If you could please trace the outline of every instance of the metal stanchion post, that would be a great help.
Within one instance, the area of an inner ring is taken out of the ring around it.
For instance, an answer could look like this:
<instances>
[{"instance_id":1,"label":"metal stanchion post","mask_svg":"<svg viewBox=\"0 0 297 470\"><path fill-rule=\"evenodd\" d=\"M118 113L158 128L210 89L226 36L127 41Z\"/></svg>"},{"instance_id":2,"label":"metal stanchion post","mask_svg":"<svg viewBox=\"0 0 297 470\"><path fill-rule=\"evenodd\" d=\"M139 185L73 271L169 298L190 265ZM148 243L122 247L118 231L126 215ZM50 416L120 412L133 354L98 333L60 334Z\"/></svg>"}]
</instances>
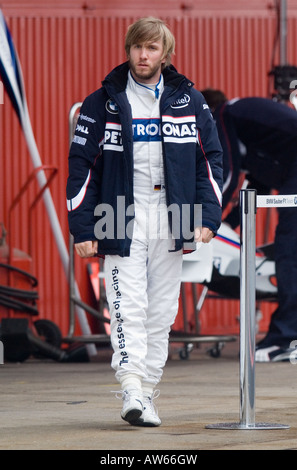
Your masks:
<instances>
[{"instance_id":1,"label":"metal stanchion post","mask_svg":"<svg viewBox=\"0 0 297 470\"><path fill-rule=\"evenodd\" d=\"M240 425L244 427L254 426L255 422L255 363L254 359L255 353L255 306L256 298L255 291L256 287L255 278L256 273L255 258L256 247L255 238L256 200L256 191L252 190L245 190L240 193L241 219L241 237L240 258L241 262L240 275Z\"/></svg>"},{"instance_id":2,"label":"metal stanchion post","mask_svg":"<svg viewBox=\"0 0 297 470\"><path fill-rule=\"evenodd\" d=\"M266 429L287 429L289 426L281 424L261 423L255 423L255 335L256 311L255 307L256 301L256 289L255 280L256 272L255 257L256 247L255 240L257 196L256 190L246 189L240 191L241 223L240 277L240 422L236 423L220 423L206 426L206 428L217 429L243 429L247 430Z\"/></svg>"}]
</instances>

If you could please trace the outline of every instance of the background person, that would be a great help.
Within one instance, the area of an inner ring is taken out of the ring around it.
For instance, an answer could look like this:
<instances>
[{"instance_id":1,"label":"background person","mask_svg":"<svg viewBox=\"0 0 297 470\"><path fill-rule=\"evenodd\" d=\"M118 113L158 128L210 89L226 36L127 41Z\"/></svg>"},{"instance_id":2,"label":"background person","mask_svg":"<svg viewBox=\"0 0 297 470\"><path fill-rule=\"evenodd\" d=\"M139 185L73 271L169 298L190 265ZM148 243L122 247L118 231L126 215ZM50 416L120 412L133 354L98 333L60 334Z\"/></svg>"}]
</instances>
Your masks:
<instances>
[{"instance_id":1,"label":"background person","mask_svg":"<svg viewBox=\"0 0 297 470\"><path fill-rule=\"evenodd\" d=\"M249 182L249 187L257 190L258 194L268 194L273 189L284 195L297 193L297 112L283 103L264 98L250 97L238 99L228 100L222 90L206 89L202 92L213 113L223 150L223 168L224 176L223 199L223 210L225 209L233 194L238 184L241 171L246 171ZM278 224L276 229L274 246L278 292L278 307L272 316L268 332L264 339L257 344L255 360L259 362L265 362L289 360L291 350L290 345L297 337L297 208L279 208L278 213ZM233 229L239 225L239 206L229 213L225 220Z\"/></svg>"}]
</instances>

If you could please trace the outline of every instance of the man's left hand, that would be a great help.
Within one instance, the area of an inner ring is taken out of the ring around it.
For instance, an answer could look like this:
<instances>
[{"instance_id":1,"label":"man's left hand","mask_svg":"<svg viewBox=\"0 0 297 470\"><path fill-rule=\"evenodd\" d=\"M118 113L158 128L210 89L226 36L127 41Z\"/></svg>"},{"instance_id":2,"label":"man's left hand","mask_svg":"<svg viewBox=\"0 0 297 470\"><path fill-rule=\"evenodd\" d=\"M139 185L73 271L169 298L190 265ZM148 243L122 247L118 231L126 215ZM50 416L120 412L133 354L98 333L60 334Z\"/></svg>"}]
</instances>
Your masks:
<instances>
[{"instance_id":1,"label":"man's left hand","mask_svg":"<svg viewBox=\"0 0 297 470\"><path fill-rule=\"evenodd\" d=\"M209 228L205 227L196 227L195 230L194 235L194 239L196 243L198 242L209 243L214 236L214 234Z\"/></svg>"}]
</instances>

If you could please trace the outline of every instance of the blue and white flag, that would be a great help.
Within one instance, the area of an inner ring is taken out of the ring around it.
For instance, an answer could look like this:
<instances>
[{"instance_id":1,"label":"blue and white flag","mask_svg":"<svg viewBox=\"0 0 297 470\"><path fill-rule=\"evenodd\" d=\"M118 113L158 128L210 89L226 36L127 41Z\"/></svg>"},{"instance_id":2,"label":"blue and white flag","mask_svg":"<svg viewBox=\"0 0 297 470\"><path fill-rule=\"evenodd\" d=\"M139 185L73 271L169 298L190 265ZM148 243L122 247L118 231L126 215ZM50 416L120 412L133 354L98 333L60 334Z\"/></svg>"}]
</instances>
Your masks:
<instances>
[{"instance_id":1,"label":"blue and white flag","mask_svg":"<svg viewBox=\"0 0 297 470\"><path fill-rule=\"evenodd\" d=\"M0 11L0 74L4 87L8 94L21 123L22 123L22 116L26 107L22 73L17 53L14 47L10 33L1 10Z\"/></svg>"}]
</instances>

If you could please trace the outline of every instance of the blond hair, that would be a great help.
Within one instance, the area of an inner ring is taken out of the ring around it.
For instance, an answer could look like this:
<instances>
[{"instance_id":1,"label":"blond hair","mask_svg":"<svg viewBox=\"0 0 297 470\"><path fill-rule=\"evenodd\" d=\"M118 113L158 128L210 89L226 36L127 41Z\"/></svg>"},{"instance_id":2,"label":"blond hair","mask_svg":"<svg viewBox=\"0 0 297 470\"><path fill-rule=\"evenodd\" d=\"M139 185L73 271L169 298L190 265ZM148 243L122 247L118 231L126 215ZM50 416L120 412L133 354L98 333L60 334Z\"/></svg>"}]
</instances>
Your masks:
<instances>
[{"instance_id":1,"label":"blond hair","mask_svg":"<svg viewBox=\"0 0 297 470\"><path fill-rule=\"evenodd\" d=\"M154 42L161 39L163 44L164 53L163 57L166 58L164 66L165 67L171 64L171 55L174 54L175 48L175 39L173 35L169 29L163 21L157 18L151 17L145 17L136 21L136 22L129 26L126 36L125 41L125 50L128 58L129 57L130 51L131 46L137 44L142 44L150 42Z\"/></svg>"}]
</instances>

